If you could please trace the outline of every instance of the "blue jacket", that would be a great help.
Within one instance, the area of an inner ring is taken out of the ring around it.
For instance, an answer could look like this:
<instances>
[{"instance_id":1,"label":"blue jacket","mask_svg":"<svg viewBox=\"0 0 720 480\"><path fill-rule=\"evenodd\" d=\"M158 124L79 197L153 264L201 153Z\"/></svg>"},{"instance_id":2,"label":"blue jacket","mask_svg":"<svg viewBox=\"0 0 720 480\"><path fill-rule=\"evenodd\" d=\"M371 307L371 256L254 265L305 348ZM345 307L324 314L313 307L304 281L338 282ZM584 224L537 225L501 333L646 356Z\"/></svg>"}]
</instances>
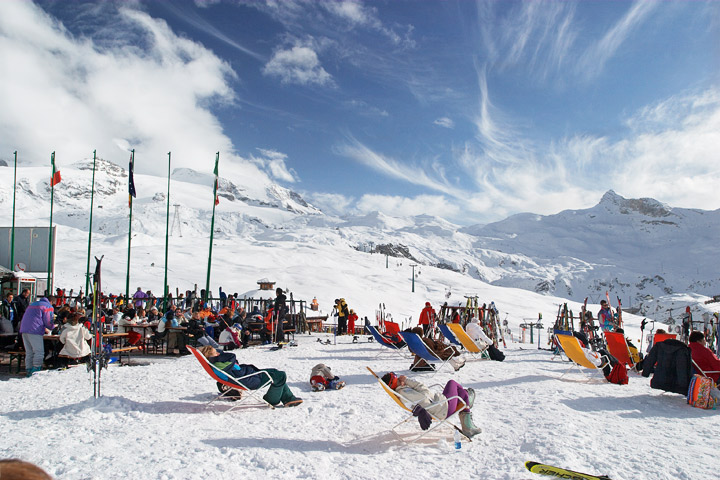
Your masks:
<instances>
[{"instance_id":1,"label":"blue jacket","mask_svg":"<svg viewBox=\"0 0 720 480\"><path fill-rule=\"evenodd\" d=\"M47 298L45 297L30 304L24 314L19 329L19 333L24 333L40 335L44 335L46 328L50 330L54 328L54 309Z\"/></svg>"},{"instance_id":2,"label":"blue jacket","mask_svg":"<svg viewBox=\"0 0 720 480\"><path fill-rule=\"evenodd\" d=\"M243 364L238 364L235 355L230 352L223 352L217 356L208 358L208 361L225 372L232 377L239 378L262 371L253 365ZM255 390L261 387L263 383L267 380L267 375L261 374L259 375L253 375L247 378L240 380L242 384L251 390Z\"/></svg>"}]
</instances>

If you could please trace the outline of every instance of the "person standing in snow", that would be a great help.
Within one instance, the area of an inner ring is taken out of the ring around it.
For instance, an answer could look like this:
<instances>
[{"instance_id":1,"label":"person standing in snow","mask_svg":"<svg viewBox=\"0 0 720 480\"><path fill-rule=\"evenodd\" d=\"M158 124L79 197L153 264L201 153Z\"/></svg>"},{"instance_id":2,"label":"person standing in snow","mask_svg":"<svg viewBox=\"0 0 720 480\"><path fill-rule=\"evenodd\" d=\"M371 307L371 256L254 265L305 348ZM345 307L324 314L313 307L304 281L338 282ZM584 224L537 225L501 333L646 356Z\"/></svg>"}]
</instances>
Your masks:
<instances>
[{"instance_id":1,"label":"person standing in snow","mask_svg":"<svg viewBox=\"0 0 720 480\"><path fill-rule=\"evenodd\" d=\"M54 310L51 303L51 299L44 295L41 299L30 304L25 312L20 325L19 332L22 336L26 351L25 364L28 377L42 369L44 357L44 346L43 335L48 334L54 327Z\"/></svg>"},{"instance_id":2,"label":"person standing in snow","mask_svg":"<svg viewBox=\"0 0 720 480\"><path fill-rule=\"evenodd\" d=\"M337 331L338 335L342 335L347 334L347 323L349 312L347 304L344 298L340 298L335 300L335 308L337 309L338 319L338 324Z\"/></svg>"},{"instance_id":3,"label":"person standing in snow","mask_svg":"<svg viewBox=\"0 0 720 480\"><path fill-rule=\"evenodd\" d=\"M432 307L430 302L426 302L424 307L420 314L418 325L423 328L423 335L427 336L432 324L434 323L434 319L436 315L435 311Z\"/></svg>"},{"instance_id":4,"label":"person standing in snow","mask_svg":"<svg viewBox=\"0 0 720 480\"><path fill-rule=\"evenodd\" d=\"M612 332L615 325L614 317L611 309L606 300L602 300L600 304L601 304L601 309L598 313L598 321L604 333L605 332Z\"/></svg>"}]
</instances>

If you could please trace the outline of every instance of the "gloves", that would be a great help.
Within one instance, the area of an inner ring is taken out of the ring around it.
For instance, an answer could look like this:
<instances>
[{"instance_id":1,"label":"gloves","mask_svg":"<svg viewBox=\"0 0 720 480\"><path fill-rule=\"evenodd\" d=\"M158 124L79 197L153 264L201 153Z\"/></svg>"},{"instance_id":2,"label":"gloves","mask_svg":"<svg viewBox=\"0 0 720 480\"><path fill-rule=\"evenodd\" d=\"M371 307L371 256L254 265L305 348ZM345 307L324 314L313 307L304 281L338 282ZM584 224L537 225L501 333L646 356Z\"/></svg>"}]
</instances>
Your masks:
<instances>
[{"instance_id":1,"label":"gloves","mask_svg":"<svg viewBox=\"0 0 720 480\"><path fill-rule=\"evenodd\" d=\"M423 407L419 405L415 405L412 410L413 416L418 417L419 424L422 430L426 430L430 427L432 420L430 415Z\"/></svg>"}]
</instances>

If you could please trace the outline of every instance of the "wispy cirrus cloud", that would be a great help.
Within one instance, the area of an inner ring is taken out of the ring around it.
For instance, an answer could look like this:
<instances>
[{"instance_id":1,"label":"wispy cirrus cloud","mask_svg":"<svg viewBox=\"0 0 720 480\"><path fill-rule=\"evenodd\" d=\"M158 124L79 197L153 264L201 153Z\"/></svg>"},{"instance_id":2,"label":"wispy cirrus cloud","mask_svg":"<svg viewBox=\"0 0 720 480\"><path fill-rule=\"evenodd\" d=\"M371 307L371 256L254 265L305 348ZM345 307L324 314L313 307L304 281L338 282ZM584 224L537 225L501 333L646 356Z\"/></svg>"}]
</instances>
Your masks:
<instances>
[{"instance_id":1,"label":"wispy cirrus cloud","mask_svg":"<svg viewBox=\"0 0 720 480\"><path fill-rule=\"evenodd\" d=\"M589 46L581 56L576 67L577 73L586 78L596 77L604 68L606 64L616 53L622 44L626 42L633 33L661 3L643 0L634 2L630 9L613 25L607 31L601 39Z\"/></svg>"},{"instance_id":2,"label":"wispy cirrus cloud","mask_svg":"<svg viewBox=\"0 0 720 480\"><path fill-rule=\"evenodd\" d=\"M374 151L354 138L350 138L347 143L336 146L334 149L337 154L350 158L388 176L413 184L418 185L453 196L461 196L465 194L455 186L450 184L445 177L444 170L440 164L434 163L430 164L429 169L427 166L411 165L383 155Z\"/></svg>"}]
</instances>

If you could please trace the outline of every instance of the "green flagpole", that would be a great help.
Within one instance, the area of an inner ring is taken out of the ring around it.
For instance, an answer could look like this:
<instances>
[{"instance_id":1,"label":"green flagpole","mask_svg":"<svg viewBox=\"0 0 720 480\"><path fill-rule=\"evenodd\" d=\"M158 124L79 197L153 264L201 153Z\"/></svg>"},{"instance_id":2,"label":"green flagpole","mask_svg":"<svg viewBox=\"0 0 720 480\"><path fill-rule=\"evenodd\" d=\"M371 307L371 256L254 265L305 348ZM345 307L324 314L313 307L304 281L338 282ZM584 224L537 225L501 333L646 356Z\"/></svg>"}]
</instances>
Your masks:
<instances>
[{"instance_id":1,"label":"green flagpole","mask_svg":"<svg viewBox=\"0 0 720 480\"><path fill-rule=\"evenodd\" d=\"M16 194L17 172L17 150L14 153L14 178L13 201L12 219L11 236L11 241L10 262L9 269L14 270L14 253L15 231L15 216Z\"/></svg>"},{"instance_id":2,"label":"green flagpole","mask_svg":"<svg viewBox=\"0 0 720 480\"><path fill-rule=\"evenodd\" d=\"M169 233L169 222L170 200L170 184L171 162L171 152L168 152L168 182L167 197L166 220L165 256L164 288L163 311L167 311L167 303L169 290L167 277L168 269L168 255Z\"/></svg>"},{"instance_id":3,"label":"green flagpole","mask_svg":"<svg viewBox=\"0 0 720 480\"><path fill-rule=\"evenodd\" d=\"M93 216L94 194L94 189L96 166L96 150L94 150L93 155L93 172L92 177L91 196L91 200L89 220L88 248L87 257L86 275L85 290L85 295L88 296L89 292L90 272L89 272L91 257L92 224Z\"/></svg>"},{"instance_id":4,"label":"green flagpole","mask_svg":"<svg viewBox=\"0 0 720 480\"><path fill-rule=\"evenodd\" d=\"M125 298L125 306L127 307L129 304L129 296L130 274L131 243L132 233L132 204L133 196L129 194L129 221L128 242L127 265L126 281ZM134 152L136 151L132 148L131 153L130 164L133 171L134 169ZM131 170L129 170L129 176ZM132 180L129 178L129 182Z\"/></svg>"},{"instance_id":5,"label":"green flagpole","mask_svg":"<svg viewBox=\"0 0 720 480\"><path fill-rule=\"evenodd\" d=\"M219 152L217 152L214 172L215 176L214 188L213 197L213 207L211 223L210 240L207 274L205 294L206 298L202 301L204 302L208 300L210 289L211 261L212 257L213 238L214 230L215 209L217 202L218 176Z\"/></svg>"},{"instance_id":6,"label":"green flagpole","mask_svg":"<svg viewBox=\"0 0 720 480\"><path fill-rule=\"evenodd\" d=\"M53 223L54 186L54 179L56 171L55 162L55 154L54 150L51 154L51 200L50 217L49 240L48 249L47 286L46 288L48 295L52 294L52 278L51 274L52 264L52 259L53 249L52 251L53 233L52 229Z\"/></svg>"}]
</instances>

